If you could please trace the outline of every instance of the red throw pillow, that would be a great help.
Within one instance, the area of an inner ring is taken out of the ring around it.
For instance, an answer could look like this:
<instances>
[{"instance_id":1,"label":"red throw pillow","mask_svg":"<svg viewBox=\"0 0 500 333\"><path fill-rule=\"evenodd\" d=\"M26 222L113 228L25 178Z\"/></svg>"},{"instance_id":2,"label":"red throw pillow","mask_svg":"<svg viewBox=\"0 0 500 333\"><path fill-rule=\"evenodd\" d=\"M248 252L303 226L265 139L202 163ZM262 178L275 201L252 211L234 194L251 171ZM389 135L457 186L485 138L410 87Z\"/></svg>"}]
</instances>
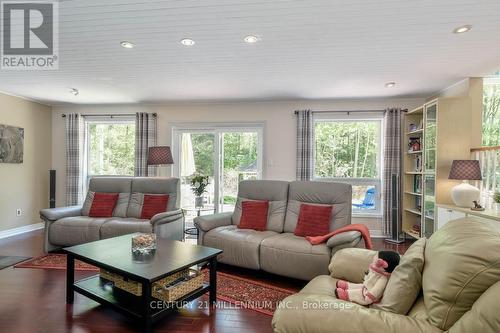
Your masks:
<instances>
[{"instance_id":1,"label":"red throw pillow","mask_svg":"<svg viewBox=\"0 0 500 333\"><path fill-rule=\"evenodd\" d=\"M253 201L247 200L242 202L242 212L238 228L243 229L251 229L259 231L264 231L266 230L268 214L269 202L267 201Z\"/></svg>"},{"instance_id":2,"label":"red throw pillow","mask_svg":"<svg viewBox=\"0 0 500 333\"><path fill-rule=\"evenodd\" d=\"M141 219L151 219L155 215L166 211L169 197L169 195L151 195L145 194L144 197L143 204L141 212Z\"/></svg>"},{"instance_id":3,"label":"red throw pillow","mask_svg":"<svg viewBox=\"0 0 500 333\"><path fill-rule=\"evenodd\" d=\"M89 213L89 217L112 217L113 212L117 202L119 195L118 193L103 193L95 192L91 207Z\"/></svg>"},{"instance_id":4,"label":"red throw pillow","mask_svg":"<svg viewBox=\"0 0 500 333\"><path fill-rule=\"evenodd\" d=\"M332 211L332 206L315 205L305 204L300 205L300 211L298 219L297 225L294 232L295 235L304 237L309 236L320 236L325 235L329 232L329 228Z\"/></svg>"}]
</instances>

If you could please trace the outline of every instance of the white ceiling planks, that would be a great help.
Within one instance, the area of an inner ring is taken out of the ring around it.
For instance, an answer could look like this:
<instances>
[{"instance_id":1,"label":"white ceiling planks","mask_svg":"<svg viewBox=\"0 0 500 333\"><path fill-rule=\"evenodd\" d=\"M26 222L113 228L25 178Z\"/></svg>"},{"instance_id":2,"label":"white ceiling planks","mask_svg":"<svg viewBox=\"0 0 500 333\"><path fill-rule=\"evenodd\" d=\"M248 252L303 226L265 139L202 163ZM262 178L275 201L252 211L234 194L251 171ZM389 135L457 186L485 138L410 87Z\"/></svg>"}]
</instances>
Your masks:
<instances>
[{"instance_id":1,"label":"white ceiling planks","mask_svg":"<svg viewBox=\"0 0 500 333\"><path fill-rule=\"evenodd\" d=\"M0 90L51 104L70 103L127 103L211 100L306 99L352 98L398 96L427 96L465 77L486 75L500 67L500 51L498 47L500 0L419 0L315 0L172 0L168 1L152 0L77 0L60 2L60 62L58 71L0 71ZM452 33L453 28L469 23L474 27L470 32L458 35ZM257 35L262 39L253 45L242 41L246 35ZM182 46L179 42L184 37L197 41L193 47ZM120 42L126 40L137 45L132 49L121 48ZM398 82L396 87L388 89L383 84L392 81ZM70 86L81 91L77 97L69 93Z\"/></svg>"}]
</instances>

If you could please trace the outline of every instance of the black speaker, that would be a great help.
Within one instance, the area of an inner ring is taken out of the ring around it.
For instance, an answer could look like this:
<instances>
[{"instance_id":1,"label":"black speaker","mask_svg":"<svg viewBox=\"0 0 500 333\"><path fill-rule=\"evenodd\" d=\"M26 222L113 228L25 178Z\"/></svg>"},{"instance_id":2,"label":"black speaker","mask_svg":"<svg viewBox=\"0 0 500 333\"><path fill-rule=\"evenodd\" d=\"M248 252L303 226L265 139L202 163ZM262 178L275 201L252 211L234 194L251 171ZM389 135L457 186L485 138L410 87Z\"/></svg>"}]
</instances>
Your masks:
<instances>
[{"instance_id":1,"label":"black speaker","mask_svg":"<svg viewBox=\"0 0 500 333\"><path fill-rule=\"evenodd\" d=\"M385 240L386 242L398 244L402 243L405 241L404 237L401 232L400 213L400 181L399 174L391 174L391 198L390 202L391 210L391 221L392 229L391 238Z\"/></svg>"},{"instance_id":2,"label":"black speaker","mask_svg":"<svg viewBox=\"0 0 500 333\"><path fill-rule=\"evenodd\" d=\"M49 207L51 208L55 208L56 206L56 170L50 170L49 173L50 184L49 201Z\"/></svg>"}]
</instances>

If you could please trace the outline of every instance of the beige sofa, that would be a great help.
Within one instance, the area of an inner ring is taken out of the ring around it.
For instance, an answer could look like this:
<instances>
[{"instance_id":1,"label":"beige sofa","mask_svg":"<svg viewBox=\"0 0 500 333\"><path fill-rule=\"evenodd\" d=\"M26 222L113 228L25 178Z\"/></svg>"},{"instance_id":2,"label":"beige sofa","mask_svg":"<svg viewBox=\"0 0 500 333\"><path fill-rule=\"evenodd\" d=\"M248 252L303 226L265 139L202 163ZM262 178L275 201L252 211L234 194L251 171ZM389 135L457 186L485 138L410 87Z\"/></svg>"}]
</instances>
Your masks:
<instances>
[{"instance_id":1,"label":"beige sofa","mask_svg":"<svg viewBox=\"0 0 500 333\"><path fill-rule=\"evenodd\" d=\"M287 298L282 302L282 306L275 312L272 323L275 332L286 333L326 332L330 333L353 332L403 332L496 333L500 332L500 222L469 218L449 222L429 238L420 251L415 243L400 260L418 266L417 252L422 251L422 272L415 271L402 279L405 275L392 275L382 301L374 306L366 307L336 299L334 291L337 279L347 279L353 282L361 282L364 273L375 252L360 249L347 249L338 251L332 259L330 266L331 276L318 276L298 293ZM399 292L393 287L399 283L400 287ZM397 305L406 309L398 311ZM416 282L420 284L414 289Z\"/></svg>"},{"instance_id":2,"label":"beige sofa","mask_svg":"<svg viewBox=\"0 0 500 333\"><path fill-rule=\"evenodd\" d=\"M45 240L44 245L46 253L63 247L75 245L136 232L154 232L161 237L179 240L183 240L184 216L179 206L180 194L180 183L178 178L115 177L95 177L90 179L88 196L83 205L40 210L40 215L45 224ZM93 218L88 216L92 200L92 196L94 192L119 193L119 198L111 218ZM154 216L150 220L140 219L143 196L147 194L168 194L169 198L166 212L160 213Z\"/></svg>"},{"instance_id":3,"label":"beige sofa","mask_svg":"<svg viewBox=\"0 0 500 333\"><path fill-rule=\"evenodd\" d=\"M330 182L306 182L296 181L292 182L265 180L255 180L253 181L242 181L239 185L238 197L234 212L197 217L194 222L199 231L199 244L220 249L224 251L218 258L219 262L257 270L261 269L268 272L305 280L309 280L319 275L328 273L327 267L332 255L339 249L356 246L361 238L360 233L356 231L344 233L329 239L327 243L313 246L304 237L294 236L301 203L305 203L333 205L333 212L330 224L330 231L334 230L351 223L351 202L352 190L350 185ZM269 200L267 231L259 231L237 228L241 215L241 202L246 199L255 200Z\"/></svg>"}]
</instances>

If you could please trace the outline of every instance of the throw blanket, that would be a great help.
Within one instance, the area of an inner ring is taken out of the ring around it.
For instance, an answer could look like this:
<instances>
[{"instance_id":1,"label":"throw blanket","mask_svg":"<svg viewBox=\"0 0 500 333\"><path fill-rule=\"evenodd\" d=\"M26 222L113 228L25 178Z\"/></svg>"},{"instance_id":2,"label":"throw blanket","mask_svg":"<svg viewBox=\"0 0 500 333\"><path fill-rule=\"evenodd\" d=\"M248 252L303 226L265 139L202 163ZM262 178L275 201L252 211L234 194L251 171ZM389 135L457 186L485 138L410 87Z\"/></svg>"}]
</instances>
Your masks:
<instances>
[{"instance_id":1,"label":"throw blanket","mask_svg":"<svg viewBox=\"0 0 500 333\"><path fill-rule=\"evenodd\" d=\"M372 249L373 247L369 231L365 225L361 224L352 224L340 228L334 231L322 236L307 236L306 239L313 245L317 245L325 242L331 237L338 234L345 232L352 231L356 231L360 232L362 237L364 241L365 247L367 249Z\"/></svg>"}]
</instances>

